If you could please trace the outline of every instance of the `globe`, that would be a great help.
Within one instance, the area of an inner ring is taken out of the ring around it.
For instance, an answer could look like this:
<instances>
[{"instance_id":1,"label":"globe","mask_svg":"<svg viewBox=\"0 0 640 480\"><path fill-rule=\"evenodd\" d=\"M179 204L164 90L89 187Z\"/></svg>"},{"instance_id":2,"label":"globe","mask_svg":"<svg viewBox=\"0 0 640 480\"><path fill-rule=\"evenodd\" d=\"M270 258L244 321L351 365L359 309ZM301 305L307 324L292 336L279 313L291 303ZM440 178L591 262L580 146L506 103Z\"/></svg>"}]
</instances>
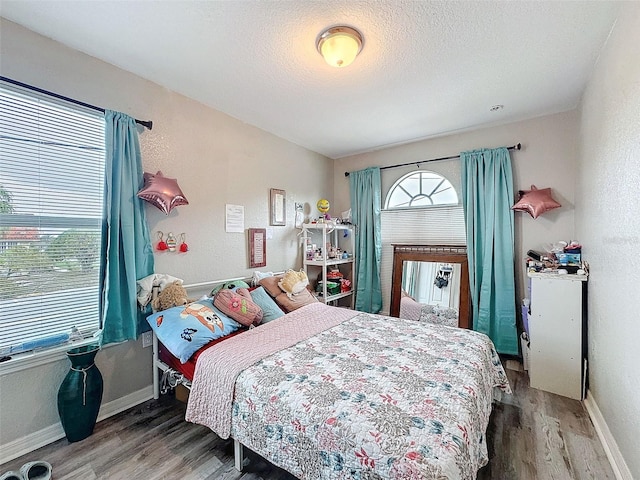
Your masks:
<instances>
[{"instance_id":1,"label":"globe","mask_svg":"<svg viewBox=\"0 0 640 480\"><path fill-rule=\"evenodd\" d=\"M324 199L320 199L317 203L317 208L320 213L325 214L327 213L330 207L330 204L328 200Z\"/></svg>"}]
</instances>

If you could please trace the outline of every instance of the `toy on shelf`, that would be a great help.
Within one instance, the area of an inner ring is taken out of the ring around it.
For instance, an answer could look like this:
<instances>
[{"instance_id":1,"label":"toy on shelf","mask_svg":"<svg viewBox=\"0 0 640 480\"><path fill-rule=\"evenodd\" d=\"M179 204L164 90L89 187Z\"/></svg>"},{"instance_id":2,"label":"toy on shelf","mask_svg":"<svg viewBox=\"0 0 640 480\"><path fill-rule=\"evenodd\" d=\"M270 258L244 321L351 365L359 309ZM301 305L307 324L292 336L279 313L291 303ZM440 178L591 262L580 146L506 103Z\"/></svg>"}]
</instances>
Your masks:
<instances>
[{"instance_id":1,"label":"toy on shelf","mask_svg":"<svg viewBox=\"0 0 640 480\"><path fill-rule=\"evenodd\" d=\"M328 213L330 206L330 202L326 199L320 199L317 203L317 208L320 213L321 214L319 219L318 220L319 223L323 223L323 221L332 219Z\"/></svg>"},{"instance_id":2,"label":"toy on shelf","mask_svg":"<svg viewBox=\"0 0 640 480\"><path fill-rule=\"evenodd\" d=\"M156 298L152 302L153 309L157 311L165 310L172 307L186 305L195 301L192 299L188 298L186 290L180 281L176 281L167 285L161 290Z\"/></svg>"}]
</instances>

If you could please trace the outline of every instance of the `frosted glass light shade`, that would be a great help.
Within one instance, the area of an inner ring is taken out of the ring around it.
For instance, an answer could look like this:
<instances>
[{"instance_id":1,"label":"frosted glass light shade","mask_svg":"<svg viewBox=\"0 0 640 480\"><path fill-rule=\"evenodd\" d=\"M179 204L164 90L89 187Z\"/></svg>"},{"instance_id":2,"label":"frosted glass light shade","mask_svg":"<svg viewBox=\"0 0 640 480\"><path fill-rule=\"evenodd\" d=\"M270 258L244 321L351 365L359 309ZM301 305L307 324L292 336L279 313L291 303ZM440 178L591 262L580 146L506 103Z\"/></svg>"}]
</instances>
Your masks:
<instances>
[{"instance_id":1,"label":"frosted glass light shade","mask_svg":"<svg viewBox=\"0 0 640 480\"><path fill-rule=\"evenodd\" d=\"M362 36L358 31L350 27L342 26L337 27L333 27L325 31L318 37L317 48L328 64L339 68L347 66L353 62L362 48Z\"/></svg>"}]
</instances>

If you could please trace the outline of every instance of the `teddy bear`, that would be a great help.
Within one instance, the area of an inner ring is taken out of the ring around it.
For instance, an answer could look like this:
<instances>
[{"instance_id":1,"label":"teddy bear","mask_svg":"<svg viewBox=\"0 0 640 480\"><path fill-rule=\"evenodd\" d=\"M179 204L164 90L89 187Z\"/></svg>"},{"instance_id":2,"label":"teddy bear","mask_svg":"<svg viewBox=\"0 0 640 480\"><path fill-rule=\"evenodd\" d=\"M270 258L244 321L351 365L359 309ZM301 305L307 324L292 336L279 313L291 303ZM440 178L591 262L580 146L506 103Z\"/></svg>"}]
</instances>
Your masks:
<instances>
[{"instance_id":1,"label":"teddy bear","mask_svg":"<svg viewBox=\"0 0 640 480\"><path fill-rule=\"evenodd\" d=\"M152 302L152 306L155 311L165 310L175 306L183 306L195 301L192 299L188 298L186 290L179 281L175 281L175 282L168 284L157 296Z\"/></svg>"},{"instance_id":2,"label":"teddy bear","mask_svg":"<svg viewBox=\"0 0 640 480\"><path fill-rule=\"evenodd\" d=\"M309 283L306 273L302 270L297 272L293 270L288 270L284 275L282 279L278 282L278 286L285 292L290 299L304 290Z\"/></svg>"}]
</instances>

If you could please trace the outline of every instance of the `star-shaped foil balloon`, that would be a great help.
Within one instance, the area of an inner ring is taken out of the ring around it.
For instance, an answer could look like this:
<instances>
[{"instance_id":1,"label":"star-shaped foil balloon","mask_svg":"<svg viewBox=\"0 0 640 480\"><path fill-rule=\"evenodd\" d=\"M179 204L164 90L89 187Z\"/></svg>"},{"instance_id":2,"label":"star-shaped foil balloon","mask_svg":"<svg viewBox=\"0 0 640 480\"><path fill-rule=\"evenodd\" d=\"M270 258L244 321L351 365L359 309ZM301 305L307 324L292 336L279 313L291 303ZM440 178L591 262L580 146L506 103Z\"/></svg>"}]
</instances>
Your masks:
<instances>
[{"instance_id":1,"label":"star-shaped foil balloon","mask_svg":"<svg viewBox=\"0 0 640 480\"><path fill-rule=\"evenodd\" d=\"M158 171L156 174L144 173L144 187L138 192L137 196L149 202L168 215L173 208L180 205L188 205L189 203L178 185L177 180L163 176L162 172Z\"/></svg>"},{"instance_id":2,"label":"star-shaped foil balloon","mask_svg":"<svg viewBox=\"0 0 640 480\"><path fill-rule=\"evenodd\" d=\"M535 185L531 185L531 190L520 191L521 198L515 205L511 207L514 210L528 212L534 219L549 210L560 207L562 206L551 197L551 188L537 189Z\"/></svg>"}]
</instances>

